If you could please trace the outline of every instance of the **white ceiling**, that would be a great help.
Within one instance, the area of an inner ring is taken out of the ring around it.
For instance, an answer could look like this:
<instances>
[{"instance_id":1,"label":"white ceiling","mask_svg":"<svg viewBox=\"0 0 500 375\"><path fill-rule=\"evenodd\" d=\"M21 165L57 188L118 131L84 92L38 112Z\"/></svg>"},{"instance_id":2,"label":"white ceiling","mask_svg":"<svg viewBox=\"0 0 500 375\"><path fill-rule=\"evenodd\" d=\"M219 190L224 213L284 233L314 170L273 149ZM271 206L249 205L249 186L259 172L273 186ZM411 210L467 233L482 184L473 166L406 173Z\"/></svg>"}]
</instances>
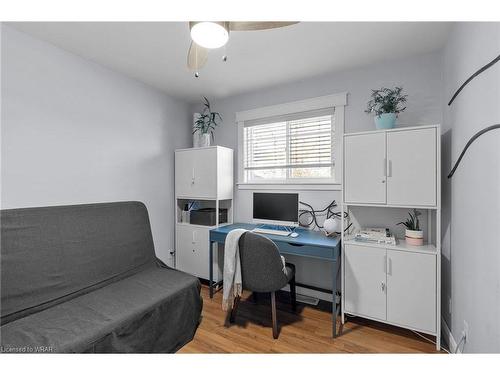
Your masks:
<instances>
[{"instance_id":1,"label":"white ceiling","mask_svg":"<svg viewBox=\"0 0 500 375\"><path fill-rule=\"evenodd\" d=\"M82 23L62 22L30 22L26 23L8 23L12 27L158 88L173 96L191 101L198 101L201 95L212 97L223 97L322 74L433 51L443 47L450 27L450 23L407 23L305 22L279 29L248 32L232 32L227 47L228 62L222 62L223 49L210 51L208 64L200 72L200 77L196 79L186 66L186 56L190 41L188 24L177 22L138 23L130 22L86 22Z\"/></svg>"}]
</instances>

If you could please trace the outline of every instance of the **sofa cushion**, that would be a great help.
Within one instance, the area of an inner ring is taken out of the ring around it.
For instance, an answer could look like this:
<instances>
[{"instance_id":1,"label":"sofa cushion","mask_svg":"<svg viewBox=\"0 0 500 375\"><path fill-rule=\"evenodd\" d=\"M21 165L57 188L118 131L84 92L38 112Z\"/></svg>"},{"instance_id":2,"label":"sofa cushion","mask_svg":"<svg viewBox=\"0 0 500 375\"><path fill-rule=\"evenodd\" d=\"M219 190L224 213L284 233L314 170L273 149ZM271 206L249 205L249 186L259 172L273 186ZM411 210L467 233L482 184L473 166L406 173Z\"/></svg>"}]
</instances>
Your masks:
<instances>
[{"instance_id":1,"label":"sofa cushion","mask_svg":"<svg viewBox=\"0 0 500 375\"><path fill-rule=\"evenodd\" d=\"M110 203L1 210L1 325L19 318L55 305L139 271L155 262L155 253L146 206L139 202L118 202Z\"/></svg>"},{"instance_id":2,"label":"sofa cushion","mask_svg":"<svg viewBox=\"0 0 500 375\"><path fill-rule=\"evenodd\" d=\"M1 326L1 344L5 352L34 351L65 352L173 352L192 339L201 313L202 303L199 279L176 270L153 265L145 270L96 290L39 312Z\"/></svg>"}]
</instances>

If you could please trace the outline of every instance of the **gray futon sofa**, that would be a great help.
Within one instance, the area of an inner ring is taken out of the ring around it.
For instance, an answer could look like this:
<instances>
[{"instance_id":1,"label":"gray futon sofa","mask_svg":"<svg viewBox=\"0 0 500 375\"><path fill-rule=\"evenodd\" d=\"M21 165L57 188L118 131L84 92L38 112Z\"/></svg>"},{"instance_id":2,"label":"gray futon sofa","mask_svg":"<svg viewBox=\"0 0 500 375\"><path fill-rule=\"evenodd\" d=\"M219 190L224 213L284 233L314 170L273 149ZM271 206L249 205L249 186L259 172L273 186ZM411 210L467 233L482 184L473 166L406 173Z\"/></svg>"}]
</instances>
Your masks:
<instances>
[{"instance_id":1,"label":"gray futon sofa","mask_svg":"<svg viewBox=\"0 0 500 375\"><path fill-rule=\"evenodd\" d=\"M119 202L112 203L1 210L1 349L2 353L62 352L174 352L192 339L199 323L202 306L199 279L168 267L156 258L147 210L141 202Z\"/></svg>"}]
</instances>

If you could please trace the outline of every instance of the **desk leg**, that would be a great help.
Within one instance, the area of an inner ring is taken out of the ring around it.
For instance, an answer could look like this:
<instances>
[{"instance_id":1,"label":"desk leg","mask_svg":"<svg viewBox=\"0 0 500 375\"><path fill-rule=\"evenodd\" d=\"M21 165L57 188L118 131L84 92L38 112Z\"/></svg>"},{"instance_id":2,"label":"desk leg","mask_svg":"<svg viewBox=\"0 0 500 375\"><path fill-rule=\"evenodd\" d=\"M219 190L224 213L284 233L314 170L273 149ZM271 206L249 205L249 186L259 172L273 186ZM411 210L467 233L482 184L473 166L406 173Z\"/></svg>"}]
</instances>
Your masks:
<instances>
[{"instance_id":1,"label":"desk leg","mask_svg":"<svg viewBox=\"0 0 500 375\"><path fill-rule=\"evenodd\" d=\"M337 337L336 327L337 315L336 292L337 290L337 262L332 262L333 268L333 275L332 296L332 337L335 338Z\"/></svg>"},{"instance_id":2,"label":"desk leg","mask_svg":"<svg viewBox=\"0 0 500 375\"><path fill-rule=\"evenodd\" d=\"M213 297L213 248L214 242L210 241L209 248L209 294L211 300Z\"/></svg>"}]
</instances>

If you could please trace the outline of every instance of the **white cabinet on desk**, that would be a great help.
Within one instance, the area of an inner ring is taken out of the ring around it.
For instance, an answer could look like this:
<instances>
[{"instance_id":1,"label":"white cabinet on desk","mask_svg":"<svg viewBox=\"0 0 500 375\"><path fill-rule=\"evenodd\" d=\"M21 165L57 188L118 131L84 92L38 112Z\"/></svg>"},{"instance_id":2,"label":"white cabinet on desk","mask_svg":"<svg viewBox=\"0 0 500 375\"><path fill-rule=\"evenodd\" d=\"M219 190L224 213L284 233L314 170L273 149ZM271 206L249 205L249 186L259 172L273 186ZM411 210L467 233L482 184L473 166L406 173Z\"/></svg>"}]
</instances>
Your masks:
<instances>
[{"instance_id":1,"label":"white cabinet on desk","mask_svg":"<svg viewBox=\"0 0 500 375\"><path fill-rule=\"evenodd\" d=\"M204 279L209 279L209 230L219 225L232 223L233 175L233 149L218 146L175 150L175 207L176 233L175 264L176 268L183 271ZM186 206L201 209L211 208L217 213L222 209L227 209L227 223L219 223L219 214L215 215L215 222L210 225L193 224L189 221L183 221L183 211ZM217 251L214 251L214 278L217 282L221 277Z\"/></svg>"}]
</instances>

